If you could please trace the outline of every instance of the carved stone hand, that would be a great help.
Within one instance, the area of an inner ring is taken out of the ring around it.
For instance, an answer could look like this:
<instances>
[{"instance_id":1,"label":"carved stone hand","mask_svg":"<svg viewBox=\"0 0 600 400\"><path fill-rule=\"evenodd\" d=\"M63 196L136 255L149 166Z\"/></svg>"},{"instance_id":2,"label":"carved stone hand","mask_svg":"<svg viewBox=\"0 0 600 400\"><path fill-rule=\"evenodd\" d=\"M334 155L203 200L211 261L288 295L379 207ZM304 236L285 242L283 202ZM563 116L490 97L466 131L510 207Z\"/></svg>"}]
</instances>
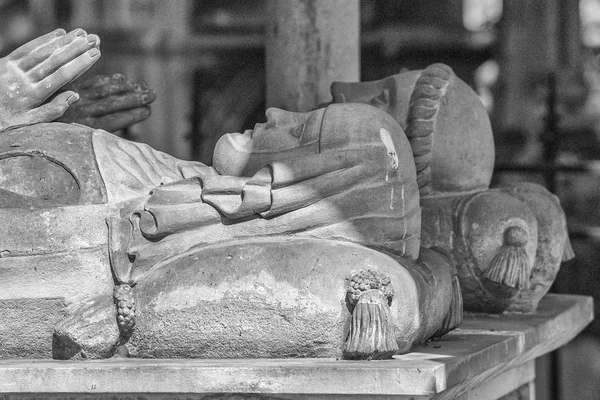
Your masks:
<instances>
[{"instance_id":1,"label":"carved stone hand","mask_svg":"<svg viewBox=\"0 0 600 400\"><path fill-rule=\"evenodd\" d=\"M16 127L55 120L63 114L70 104L80 98L74 91L66 91L56 96L49 103L42 104L59 89L76 78L88 69L99 59L100 53L99 49L100 39L95 35L88 35L82 28L66 33L62 28L28 42L0 60L0 132Z\"/></svg>"},{"instance_id":2,"label":"carved stone hand","mask_svg":"<svg viewBox=\"0 0 600 400\"><path fill-rule=\"evenodd\" d=\"M58 121L63 122L75 122L95 128L113 132L142 121L149 117L150 113L149 104L155 100L157 94L152 90L148 89L145 82L130 82L122 74L115 74L111 76L105 75L96 75L80 83L76 82L72 85L72 89L80 95L80 100L72 104Z\"/></svg>"}]
</instances>

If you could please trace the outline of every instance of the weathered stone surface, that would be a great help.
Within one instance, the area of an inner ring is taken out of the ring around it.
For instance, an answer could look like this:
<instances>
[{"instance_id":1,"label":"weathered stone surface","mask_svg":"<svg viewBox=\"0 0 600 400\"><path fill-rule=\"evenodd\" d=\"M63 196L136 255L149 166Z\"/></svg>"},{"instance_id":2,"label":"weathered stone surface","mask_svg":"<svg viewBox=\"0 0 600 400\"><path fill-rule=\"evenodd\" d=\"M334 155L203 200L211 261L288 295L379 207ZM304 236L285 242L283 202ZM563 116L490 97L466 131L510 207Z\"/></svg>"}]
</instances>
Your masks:
<instances>
[{"instance_id":1,"label":"weathered stone surface","mask_svg":"<svg viewBox=\"0 0 600 400\"><path fill-rule=\"evenodd\" d=\"M104 219L112 212L104 205L82 206L47 208L0 208L4 220L9 222L12 230L3 234L1 245L4 257L49 254L71 250L88 250L107 244L107 228Z\"/></svg>"},{"instance_id":2,"label":"weathered stone surface","mask_svg":"<svg viewBox=\"0 0 600 400\"><path fill-rule=\"evenodd\" d=\"M12 227L1 235L2 250L0 260L0 315L3 322L0 326L0 357L5 358L25 357L30 358L47 358L53 355L52 337L54 329L61 320L69 316L81 304L97 296L112 296L113 282L107 251L108 240L105 219L110 210L104 205L90 205L34 209L30 208L1 208L0 215Z\"/></svg>"},{"instance_id":3,"label":"weathered stone surface","mask_svg":"<svg viewBox=\"0 0 600 400\"><path fill-rule=\"evenodd\" d=\"M535 311L537 304L552 285L557 275L562 262L565 261L565 249L570 246L568 235L566 235L567 227L565 215L560 205L559 199L537 184L523 182L500 188L515 196L528 205L535 216L538 226L538 246L535 263L531 275L531 287L524 291L519 291L516 298L512 301L507 311L522 312L531 312Z\"/></svg>"},{"instance_id":4,"label":"weathered stone surface","mask_svg":"<svg viewBox=\"0 0 600 400\"><path fill-rule=\"evenodd\" d=\"M22 298L0 299L0 344L0 358L4 359L21 358L52 358L52 337L54 326L69 313L63 298Z\"/></svg>"},{"instance_id":5,"label":"weathered stone surface","mask_svg":"<svg viewBox=\"0 0 600 400\"><path fill-rule=\"evenodd\" d=\"M347 279L352 271L369 270L379 271L389 278L398 296L390 302L396 340L402 352L408 351L414 343L420 343L432 336L439 328L448 308L452 294L451 276L447 267L431 252L426 251L425 262L415 262L409 259L393 258L362 246L329 240L264 238L260 240L243 240L189 251L169 263L154 269L142 278L135 287L137 310L134 332L127 346L131 355L139 357L226 358L341 357L343 344L348 334L352 307L346 300ZM437 290L434 294L429 288L432 282L437 282Z\"/></svg>"},{"instance_id":6,"label":"weathered stone surface","mask_svg":"<svg viewBox=\"0 0 600 400\"><path fill-rule=\"evenodd\" d=\"M485 273L495 256L501 251L505 241L505 231L515 226L525 230L527 239L524 248L526 255L526 263L523 267L530 272L533 267L538 242L537 222L527 205L506 193L496 190L479 192L460 198L459 204L454 207L448 207L448 198L427 197L422 199L423 215L423 229L422 238L425 246L439 246L451 254L457 265L466 309L473 311L492 312L501 312L507 308L518 289L486 278Z\"/></svg>"},{"instance_id":7,"label":"weathered stone surface","mask_svg":"<svg viewBox=\"0 0 600 400\"><path fill-rule=\"evenodd\" d=\"M29 256L21 256L17 255L0 258L0 277L3 289L0 293L0 299L22 298L44 298L61 297L69 299L69 303L78 299L89 296L93 297L103 293L112 293L112 279L105 245L90 249L75 250L52 254L45 254Z\"/></svg>"},{"instance_id":8,"label":"weathered stone surface","mask_svg":"<svg viewBox=\"0 0 600 400\"><path fill-rule=\"evenodd\" d=\"M516 388L534 378L533 359L565 344L577 335L593 318L593 303L590 297L551 294L543 298L536 313L532 315L509 314L497 315L466 314L463 328L447 334L442 340L416 347L414 352L386 361L351 361L327 359L281 359L181 360L113 359L84 363L44 360L35 361L7 360L0 361L0 396L18 399L44 398L57 399L163 399L215 399L291 398L358 399L417 398L456 399L469 392L478 397L493 398Z\"/></svg>"},{"instance_id":9,"label":"weathered stone surface","mask_svg":"<svg viewBox=\"0 0 600 400\"><path fill-rule=\"evenodd\" d=\"M0 137L0 152L2 156L0 174L0 186L3 190L31 198L31 201L36 201L35 207L66 205L100 204L106 202L106 197L96 162L92 145L92 131L79 126L54 123L28 126L2 133ZM16 202L12 204L2 201L2 207L23 207L22 203ZM15 180L15 175L21 178Z\"/></svg>"},{"instance_id":10,"label":"weathered stone surface","mask_svg":"<svg viewBox=\"0 0 600 400\"><path fill-rule=\"evenodd\" d=\"M117 314L111 295L104 295L89 299L78 305L69 316L55 326L53 338L53 359L89 359L108 358L113 355L119 342L120 334L117 325Z\"/></svg>"}]
</instances>

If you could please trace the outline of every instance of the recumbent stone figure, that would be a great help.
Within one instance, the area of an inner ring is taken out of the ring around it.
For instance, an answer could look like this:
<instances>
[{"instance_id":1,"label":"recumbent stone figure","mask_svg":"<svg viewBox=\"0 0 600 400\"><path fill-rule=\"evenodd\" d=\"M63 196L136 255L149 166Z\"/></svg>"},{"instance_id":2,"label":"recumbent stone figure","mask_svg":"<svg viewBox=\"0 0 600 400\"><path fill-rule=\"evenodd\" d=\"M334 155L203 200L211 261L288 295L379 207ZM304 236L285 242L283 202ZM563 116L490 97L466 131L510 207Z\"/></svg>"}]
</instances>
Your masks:
<instances>
[{"instance_id":1,"label":"recumbent stone figure","mask_svg":"<svg viewBox=\"0 0 600 400\"><path fill-rule=\"evenodd\" d=\"M306 114L273 109L267 110L267 121L242 134L227 134L216 146L213 167L176 159L147 146L126 141L99 129L53 122L68 103L68 94L40 106L59 87L43 85L22 70L14 71L15 54L8 56L7 74L31 85L28 106L15 106L18 96L5 101L0 146L0 211L12 231L4 233L1 263L0 317L11 322L0 333L3 344L0 357L106 358L118 353L138 357L301 357L388 358L432 337L439 337L459 325L462 318L462 297L454 265L444 253L420 247L421 217L415 167L408 138L393 117L367 104L335 104ZM61 71L60 83L71 81L89 66L94 50L82 45L76 33L49 34L17 51L36 59L48 71Z\"/></svg>"},{"instance_id":2,"label":"recumbent stone figure","mask_svg":"<svg viewBox=\"0 0 600 400\"><path fill-rule=\"evenodd\" d=\"M437 246L448 252L457 267L463 293L465 310L485 312L534 312L540 300L552 285L562 261L573 257L566 226L566 218L557 198L540 185L524 182L489 188L494 164L494 143L489 117L476 93L455 75L449 66L434 64L421 71L404 72L379 81L358 83L333 83L332 88L334 102L355 102L371 104L390 113L407 134L413 150L421 199L422 215L421 241L425 247Z\"/></svg>"}]
</instances>

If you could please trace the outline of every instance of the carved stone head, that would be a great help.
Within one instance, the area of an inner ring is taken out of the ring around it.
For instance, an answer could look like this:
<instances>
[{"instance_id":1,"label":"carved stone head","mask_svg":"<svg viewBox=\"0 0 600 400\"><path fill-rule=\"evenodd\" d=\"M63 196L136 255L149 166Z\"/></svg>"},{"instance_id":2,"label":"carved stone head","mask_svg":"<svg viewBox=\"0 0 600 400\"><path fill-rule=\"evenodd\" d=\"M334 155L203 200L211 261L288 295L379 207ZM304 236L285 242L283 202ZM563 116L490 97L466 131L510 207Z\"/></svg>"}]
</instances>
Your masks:
<instances>
[{"instance_id":1,"label":"carved stone head","mask_svg":"<svg viewBox=\"0 0 600 400\"><path fill-rule=\"evenodd\" d=\"M325 108L305 113L291 112L275 108L267 109L267 122L258 124L251 130L247 130L243 133L230 133L223 136L216 145L213 166L221 175L244 176L251 176L266 165L278 161L284 161L313 155L344 151L352 152L377 147L387 156L387 162L390 172L402 169L404 175L409 176L414 172L411 148L402 129L388 114L368 105L360 104L332 104Z\"/></svg>"}]
</instances>

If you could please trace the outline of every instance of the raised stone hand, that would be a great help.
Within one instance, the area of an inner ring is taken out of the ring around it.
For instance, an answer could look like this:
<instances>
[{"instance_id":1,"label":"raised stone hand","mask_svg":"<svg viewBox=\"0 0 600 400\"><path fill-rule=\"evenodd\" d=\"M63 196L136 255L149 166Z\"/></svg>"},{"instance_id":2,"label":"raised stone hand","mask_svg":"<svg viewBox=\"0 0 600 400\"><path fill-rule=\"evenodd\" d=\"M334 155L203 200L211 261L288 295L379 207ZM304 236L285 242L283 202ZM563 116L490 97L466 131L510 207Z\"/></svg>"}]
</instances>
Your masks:
<instances>
[{"instance_id":1,"label":"raised stone hand","mask_svg":"<svg viewBox=\"0 0 600 400\"><path fill-rule=\"evenodd\" d=\"M157 94L152 90L148 89L144 82L130 82L122 74L115 74L111 76L105 75L96 75L80 83L75 81L70 88L79 94L79 100L71 105L58 121L63 122L74 122L112 132L122 129L146 119L150 114L149 104L155 100Z\"/></svg>"},{"instance_id":2,"label":"raised stone hand","mask_svg":"<svg viewBox=\"0 0 600 400\"><path fill-rule=\"evenodd\" d=\"M59 89L79 76L88 69L99 59L100 53L99 48L100 40L97 35L87 34L82 28L67 33L62 28L28 42L0 60L0 132L16 127L54 120L61 116L70 105L79 98L74 91L64 91L47 103L43 103Z\"/></svg>"}]
</instances>

